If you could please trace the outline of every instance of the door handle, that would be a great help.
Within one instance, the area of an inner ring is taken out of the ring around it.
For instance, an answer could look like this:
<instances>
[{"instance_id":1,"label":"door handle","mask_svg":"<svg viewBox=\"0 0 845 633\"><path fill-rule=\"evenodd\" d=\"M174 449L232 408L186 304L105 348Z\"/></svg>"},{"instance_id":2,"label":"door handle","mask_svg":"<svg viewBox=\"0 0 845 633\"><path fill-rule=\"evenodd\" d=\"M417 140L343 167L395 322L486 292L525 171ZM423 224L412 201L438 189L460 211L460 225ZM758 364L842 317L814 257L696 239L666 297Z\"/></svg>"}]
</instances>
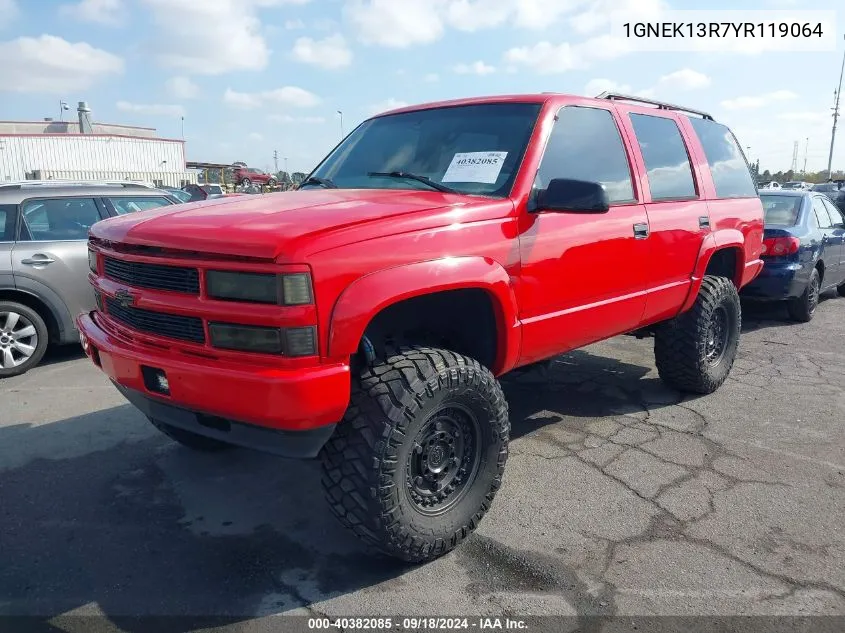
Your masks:
<instances>
[{"instance_id":1,"label":"door handle","mask_svg":"<svg viewBox=\"0 0 845 633\"><path fill-rule=\"evenodd\" d=\"M710 220L708 216L700 216L699 219L699 227L702 228L710 228Z\"/></svg>"},{"instance_id":2,"label":"door handle","mask_svg":"<svg viewBox=\"0 0 845 633\"><path fill-rule=\"evenodd\" d=\"M638 223L633 225L633 229L634 235L636 239L644 239L648 237L649 233L649 225L646 223Z\"/></svg>"},{"instance_id":3,"label":"door handle","mask_svg":"<svg viewBox=\"0 0 845 633\"><path fill-rule=\"evenodd\" d=\"M47 265L55 262L55 260L45 255L36 255L31 258L26 258L21 260L21 263L25 265Z\"/></svg>"}]
</instances>

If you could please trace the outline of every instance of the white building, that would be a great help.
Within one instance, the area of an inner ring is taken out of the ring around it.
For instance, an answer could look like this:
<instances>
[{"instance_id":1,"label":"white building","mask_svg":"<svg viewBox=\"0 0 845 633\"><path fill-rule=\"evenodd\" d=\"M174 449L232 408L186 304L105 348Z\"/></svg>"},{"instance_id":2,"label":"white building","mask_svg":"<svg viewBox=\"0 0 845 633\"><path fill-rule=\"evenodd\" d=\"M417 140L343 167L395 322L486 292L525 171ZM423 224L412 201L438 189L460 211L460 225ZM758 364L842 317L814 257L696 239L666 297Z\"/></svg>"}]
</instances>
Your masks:
<instances>
[{"instance_id":1,"label":"white building","mask_svg":"<svg viewBox=\"0 0 845 633\"><path fill-rule=\"evenodd\" d=\"M90 122L90 111L84 102L79 102L79 122L60 122L47 120L39 122L0 122L0 181L16 181L29 179L94 180L133 180L150 182L163 186L181 186L189 182L196 182L196 173L188 171L185 164L184 141L156 138L155 129L95 123Z\"/></svg>"}]
</instances>

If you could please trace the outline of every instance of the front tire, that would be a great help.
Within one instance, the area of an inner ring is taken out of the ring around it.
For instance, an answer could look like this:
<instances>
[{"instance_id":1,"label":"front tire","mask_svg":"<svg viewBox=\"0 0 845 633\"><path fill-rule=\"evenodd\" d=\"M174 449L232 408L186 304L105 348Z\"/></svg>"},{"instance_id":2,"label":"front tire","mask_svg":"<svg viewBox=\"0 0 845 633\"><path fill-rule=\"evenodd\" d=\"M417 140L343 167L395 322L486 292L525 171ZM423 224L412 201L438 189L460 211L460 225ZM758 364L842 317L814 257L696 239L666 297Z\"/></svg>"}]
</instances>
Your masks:
<instances>
[{"instance_id":1,"label":"front tire","mask_svg":"<svg viewBox=\"0 0 845 633\"><path fill-rule=\"evenodd\" d=\"M251 186L252 184L251 180L248 178L243 178L240 183L241 187L247 188Z\"/></svg>"},{"instance_id":2,"label":"front tire","mask_svg":"<svg viewBox=\"0 0 845 633\"><path fill-rule=\"evenodd\" d=\"M340 425L321 453L323 486L329 506L340 521L368 544L393 557L412 562L430 561L453 549L474 530L490 506L501 482L507 458L510 427L507 404L500 385L491 372L474 360L445 350L412 346L364 370L354 386L350 405Z\"/></svg>"},{"instance_id":3,"label":"front tire","mask_svg":"<svg viewBox=\"0 0 845 633\"><path fill-rule=\"evenodd\" d=\"M812 320L819 302L821 281L818 269L814 268L804 292L800 297L788 300L787 305L788 312L792 320L799 322L808 322Z\"/></svg>"},{"instance_id":4,"label":"front tire","mask_svg":"<svg viewBox=\"0 0 845 633\"><path fill-rule=\"evenodd\" d=\"M0 305L0 378L4 378L21 375L38 365L47 350L49 343L48 329L43 319L37 312L25 305L14 302L2 301Z\"/></svg>"},{"instance_id":5,"label":"front tire","mask_svg":"<svg viewBox=\"0 0 845 633\"><path fill-rule=\"evenodd\" d=\"M727 378L736 356L741 328L741 308L738 293L732 282L726 277L704 276L694 308L657 328L655 339L655 358L658 372L663 382L679 391L700 394L708 394L717 390Z\"/></svg>"},{"instance_id":6,"label":"front tire","mask_svg":"<svg viewBox=\"0 0 845 633\"><path fill-rule=\"evenodd\" d=\"M232 449L234 445L215 439L207 437L149 418L150 422L160 431L171 439L186 447L199 452L219 452Z\"/></svg>"},{"instance_id":7,"label":"front tire","mask_svg":"<svg viewBox=\"0 0 845 633\"><path fill-rule=\"evenodd\" d=\"M278 182L274 179L270 179L269 181L268 179L267 185L269 188L273 188L277 186Z\"/></svg>"}]
</instances>

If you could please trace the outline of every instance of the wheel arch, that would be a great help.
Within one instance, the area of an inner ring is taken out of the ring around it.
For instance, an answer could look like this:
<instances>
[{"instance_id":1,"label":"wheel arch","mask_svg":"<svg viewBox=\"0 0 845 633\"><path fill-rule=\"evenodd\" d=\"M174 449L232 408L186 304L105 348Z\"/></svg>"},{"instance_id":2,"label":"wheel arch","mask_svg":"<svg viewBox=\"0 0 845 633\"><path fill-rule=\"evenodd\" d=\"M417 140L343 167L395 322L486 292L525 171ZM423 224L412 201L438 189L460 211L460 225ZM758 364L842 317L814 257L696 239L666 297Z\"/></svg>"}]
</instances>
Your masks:
<instances>
[{"instance_id":1,"label":"wheel arch","mask_svg":"<svg viewBox=\"0 0 845 633\"><path fill-rule=\"evenodd\" d=\"M495 349L489 362L491 370L498 376L515 366L519 353L519 335L516 298L507 271L498 263L488 258L468 256L433 260L404 265L368 274L352 283L338 298L331 315L328 345L328 355L333 358L350 357L357 353L365 333L382 316L405 306L433 301L440 303L447 297L457 299L465 307L482 310L471 298L485 297L493 320Z\"/></svg>"},{"instance_id":2,"label":"wheel arch","mask_svg":"<svg viewBox=\"0 0 845 633\"><path fill-rule=\"evenodd\" d=\"M689 292L680 312L685 312L691 308L700 290L703 279L707 275L721 276L729 278L738 290L742 287L744 281L746 260L744 235L739 231L734 229L726 229L709 234L702 244L692 277Z\"/></svg>"},{"instance_id":3,"label":"wheel arch","mask_svg":"<svg viewBox=\"0 0 845 633\"><path fill-rule=\"evenodd\" d=\"M14 302L27 306L39 314L42 318L47 326L49 338L51 343L58 343L64 340L66 328L62 324L61 318L57 312L55 307L49 302L33 293L19 288L0 288L0 301Z\"/></svg>"}]
</instances>

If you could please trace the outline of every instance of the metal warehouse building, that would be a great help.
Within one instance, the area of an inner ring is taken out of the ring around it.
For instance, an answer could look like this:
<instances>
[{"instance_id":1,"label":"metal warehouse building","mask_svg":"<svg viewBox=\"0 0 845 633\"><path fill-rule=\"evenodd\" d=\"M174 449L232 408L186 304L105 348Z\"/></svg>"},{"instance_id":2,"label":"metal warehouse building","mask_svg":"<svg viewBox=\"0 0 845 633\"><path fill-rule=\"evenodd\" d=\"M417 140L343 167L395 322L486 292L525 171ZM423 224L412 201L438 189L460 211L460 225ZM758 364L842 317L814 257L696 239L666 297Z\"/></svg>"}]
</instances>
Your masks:
<instances>
[{"instance_id":1,"label":"metal warehouse building","mask_svg":"<svg viewBox=\"0 0 845 633\"><path fill-rule=\"evenodd\" d=\"M91 122L90 110L85 102L79 102L78 122L66 122L47 120L36 122L0 122L0 181L15 181L33 179L114 180L131 180L151 182L159 186L181 186L189 182L196 182L196 173L187 171L185 163L184 141L158 138L154 129Z\"/></svg>"}]
</instances>

